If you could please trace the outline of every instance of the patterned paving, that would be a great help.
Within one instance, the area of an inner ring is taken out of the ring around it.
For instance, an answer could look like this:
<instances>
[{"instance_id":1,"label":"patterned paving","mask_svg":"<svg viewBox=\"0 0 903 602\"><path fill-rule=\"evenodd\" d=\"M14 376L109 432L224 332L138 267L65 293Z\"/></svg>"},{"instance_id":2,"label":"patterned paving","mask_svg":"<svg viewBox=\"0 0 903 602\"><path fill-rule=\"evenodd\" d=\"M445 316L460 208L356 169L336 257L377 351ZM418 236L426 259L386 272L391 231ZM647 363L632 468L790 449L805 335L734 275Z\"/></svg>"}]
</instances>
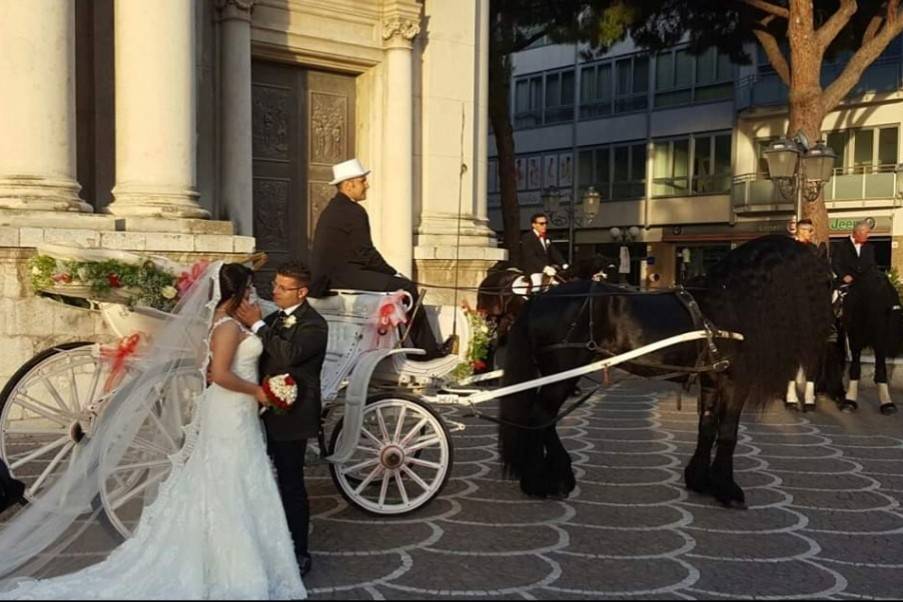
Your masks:
<instances>
[{"instance_id":1,"label":"patterned paving","mask_svg":"<svg viewBox=\"0 0 903 602\"><path fill-rule=\"evenodd\" d=\"M307 579L313 597L393 599L419 597L524 599L623 598L679 598L792 597L854 599L868 597L897 598L903 590L903 439L898 421L885 419L869 406L856 416L842 415L827 404L816 414L789 413L777 406L764 415L745 417L736 463L739 483L746 488L750 508L746 511L728 511L682 488L682 469L695 445L695 402L686 399L683 411L677 411L674 388L631 381L612 388L567 420L562 432L577 467L579 487L567 501L532 501L521 496L515 484L500 479L494 426L468 417L466 408L443 407L447 420L463 422L467 428L455 435L457 465L444 495L415 516L395 521L368 517L346 507L324 472L311 481L316 516L314 522L315 570Z\"/></svg>"},{"instance_id":2,"label":"patterned paving","mask_svg":"<svg viewBox=\"0 0 903 602\"><path fill-rule=\"evenodd\" d=\"M648 598L662 599L779 598L898 598L903 588L903 418L880 416L867 391L861 412L846 416L825 403L816 414L789 413L777 404L763 415L745 416L736 458L737 480L745 488L750 508L746 511L728 511L682 488L682 470L696 443L695 401L685 397L682 412L677 410L675 387L630 380L614 386L563 422L562 433L578 473L578 490L566 501L536 501L522 497L515 483L501 479L494 425L469 417L467 407L442 406L446 420L464 425L454 436L456 462L453 475L441 497L411 516L391 519L366 515L344 503L323 466L313 468L308 482L312 497L314 570L306 580L313 599L410 599L423 597L517 599Z\"/></svg>"}]
</instances>

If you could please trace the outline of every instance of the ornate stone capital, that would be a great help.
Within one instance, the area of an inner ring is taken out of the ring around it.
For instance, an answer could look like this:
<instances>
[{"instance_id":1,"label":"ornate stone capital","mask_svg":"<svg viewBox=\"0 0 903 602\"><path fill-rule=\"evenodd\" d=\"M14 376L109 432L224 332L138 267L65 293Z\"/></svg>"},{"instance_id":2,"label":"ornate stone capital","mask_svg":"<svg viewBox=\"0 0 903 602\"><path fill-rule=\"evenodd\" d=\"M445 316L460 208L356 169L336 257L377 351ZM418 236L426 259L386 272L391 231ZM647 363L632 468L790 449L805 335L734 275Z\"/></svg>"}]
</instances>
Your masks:
<instances>
[{"instance_id":1,"label":"ornate stone capital","mask_svg":"<svg viewBox=\"0 0 903 602\"><path fill-rule=\"evenodd\" d=\"M413 40L420 32L420 26L418 22L410 19L396 17L383 22L383 38L388 46L405 46L410 47Z\"/></svg>"},{"instance_id":2,"label":"ornate stone capital","mask_svg":"<svg viewBox=\"0 0 903 602\"><path fill-rule=\"evenodd\" d=\"M251 15L257 0L215 0L215 6L219 13L220 20L233 19L241 19L250 21Z\"/></svg>"}]
</instances>

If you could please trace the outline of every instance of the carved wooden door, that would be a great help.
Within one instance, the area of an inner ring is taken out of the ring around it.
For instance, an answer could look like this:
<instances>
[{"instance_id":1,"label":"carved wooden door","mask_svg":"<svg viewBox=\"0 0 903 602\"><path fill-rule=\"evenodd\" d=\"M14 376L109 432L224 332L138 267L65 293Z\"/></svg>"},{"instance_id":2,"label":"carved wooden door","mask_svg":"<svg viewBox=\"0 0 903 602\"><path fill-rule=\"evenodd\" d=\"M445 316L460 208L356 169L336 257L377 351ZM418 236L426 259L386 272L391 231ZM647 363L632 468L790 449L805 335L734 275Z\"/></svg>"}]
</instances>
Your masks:
<instances>
[{"instance_id":1,"label":"carved wooden door","mask_svg":"<svg viewBox=\"0 0 903 602\"><path fill-rule=\"evenodd\" d=\"M255 61L252 66L254 234L258 249L269 254L269 262L255 277L259 292L268 297L275 266L288 259L299 259L307 263L315 225L321 211L334 194L334 188L327 183L332 179L331 165L354 156L354 124L355 84L354 77L305 69L297 66Z\"/></svg>"}]
</instances>

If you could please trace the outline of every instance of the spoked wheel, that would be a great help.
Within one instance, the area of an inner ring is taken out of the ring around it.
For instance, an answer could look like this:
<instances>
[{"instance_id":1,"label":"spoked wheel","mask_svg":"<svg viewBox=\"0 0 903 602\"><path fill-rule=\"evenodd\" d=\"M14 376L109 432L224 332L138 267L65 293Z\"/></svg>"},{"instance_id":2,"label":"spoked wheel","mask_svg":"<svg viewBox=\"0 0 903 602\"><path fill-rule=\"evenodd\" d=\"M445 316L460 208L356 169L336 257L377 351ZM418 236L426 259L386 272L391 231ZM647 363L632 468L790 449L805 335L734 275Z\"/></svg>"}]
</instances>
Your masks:
<instances>
[{"instance_id":1,"label":"spoked wheel","mask_svg":"<svg viewBox=\"0 0 903 602\"><path fill-rule=\"evenodd\" d=\"M115 459L115 466L110 465L111 459L105 455L101 471L100 495L106 517L113 528L126 538L130 537L141 516L142 511L156 496L159 487L170 474L173 464L171 458L181 456L181 462L186 460L191 451L185 448L187 434L185 427L190 423L194 409L194 399L204 390L205 382L196 369L182 368L168 372L165 368L160 371L160 378L145 392L148 412L141 426L121 457Z\"/></svg>"},{"instance_id":2,"label":"spoked wheel","mask_svg":"<svg viewBox=\"0 0 903 602\"><path fill-rule=\"evenodd\" d=\"M0 456L5 458L14 477L26 483L25 498L35 500L64 472L84 435L87 406L100 395L107 370L98 361L96 347L89 343L79 342L60 345L42 352L30 360L13 375L0 394Z\"/></svg>"},{"instance_id":3,"label":"spoked wheel","mask_svg":"<svg viewBox=\"0 0 903 602\"><path fill-rule=\"evenodd\" d=\"M424 505L441 492L450 475L453 461L453 446L447 429L441 417L423 401L412 395L388 393L375 396L368 401L364 411L363 424L353 456L343 464L330 464L330 471L337 488L350 503L370 513L382 515L399 515L408 513ZM330 453L334 452L344 422L340 420L333 431L329 447Z\"/></svg>"}]
</instances>

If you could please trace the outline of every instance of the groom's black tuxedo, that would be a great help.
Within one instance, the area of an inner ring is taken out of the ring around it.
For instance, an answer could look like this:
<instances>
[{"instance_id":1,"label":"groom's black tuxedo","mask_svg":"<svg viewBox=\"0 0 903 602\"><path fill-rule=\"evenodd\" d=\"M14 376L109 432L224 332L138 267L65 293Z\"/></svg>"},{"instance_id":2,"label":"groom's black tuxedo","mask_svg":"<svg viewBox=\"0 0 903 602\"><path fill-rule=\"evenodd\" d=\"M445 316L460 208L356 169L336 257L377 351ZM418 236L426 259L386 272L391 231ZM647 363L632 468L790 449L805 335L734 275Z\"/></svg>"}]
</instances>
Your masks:
<instances>
[{"instance_id":1,"label":"groom's black tuxedo","mask_svg":"<svg viewBox=\"0 0 903 602\"><path fill-rule=\"evenodd\" d=\"M282 311L273 313L264 320L265 326L260 328L257 333L263 343L264 350L260 360L260 373L263 378L287 373L291 375L298 385L298 399L288 412L281 414L269 411L263 415L269 439L277 441L289 441L316 437L319 431L321 407L320 375L326 354L328 327L327 322L318 312L305 302L293 312L291 318L286 318ZM294 324L288 325L289 320L293 320Z\"/></svg>"},{"instance_id":2,"label":"groom's black tuxedo","mask_svg":"<svg viewBox=\"0 0 903 602\"><path fill-rule=\"evenodd\" d=\"M304 464L307 439L317 436L320 426L321 401L320 376L327 349L328 325L322 316L305 301L288 317L281 311L268 316L264 321L265 325L257 329L257 336L262 340L264 349L260 361L260 375L265 377L289 373L298 385L298 397L293 407L283 415L269 410L264 413L269 452L276 470L276 476L284 511L300 566L309 568L308 542L309 520L309 503L304 482Z\"/></svg>"}]
</instances>

